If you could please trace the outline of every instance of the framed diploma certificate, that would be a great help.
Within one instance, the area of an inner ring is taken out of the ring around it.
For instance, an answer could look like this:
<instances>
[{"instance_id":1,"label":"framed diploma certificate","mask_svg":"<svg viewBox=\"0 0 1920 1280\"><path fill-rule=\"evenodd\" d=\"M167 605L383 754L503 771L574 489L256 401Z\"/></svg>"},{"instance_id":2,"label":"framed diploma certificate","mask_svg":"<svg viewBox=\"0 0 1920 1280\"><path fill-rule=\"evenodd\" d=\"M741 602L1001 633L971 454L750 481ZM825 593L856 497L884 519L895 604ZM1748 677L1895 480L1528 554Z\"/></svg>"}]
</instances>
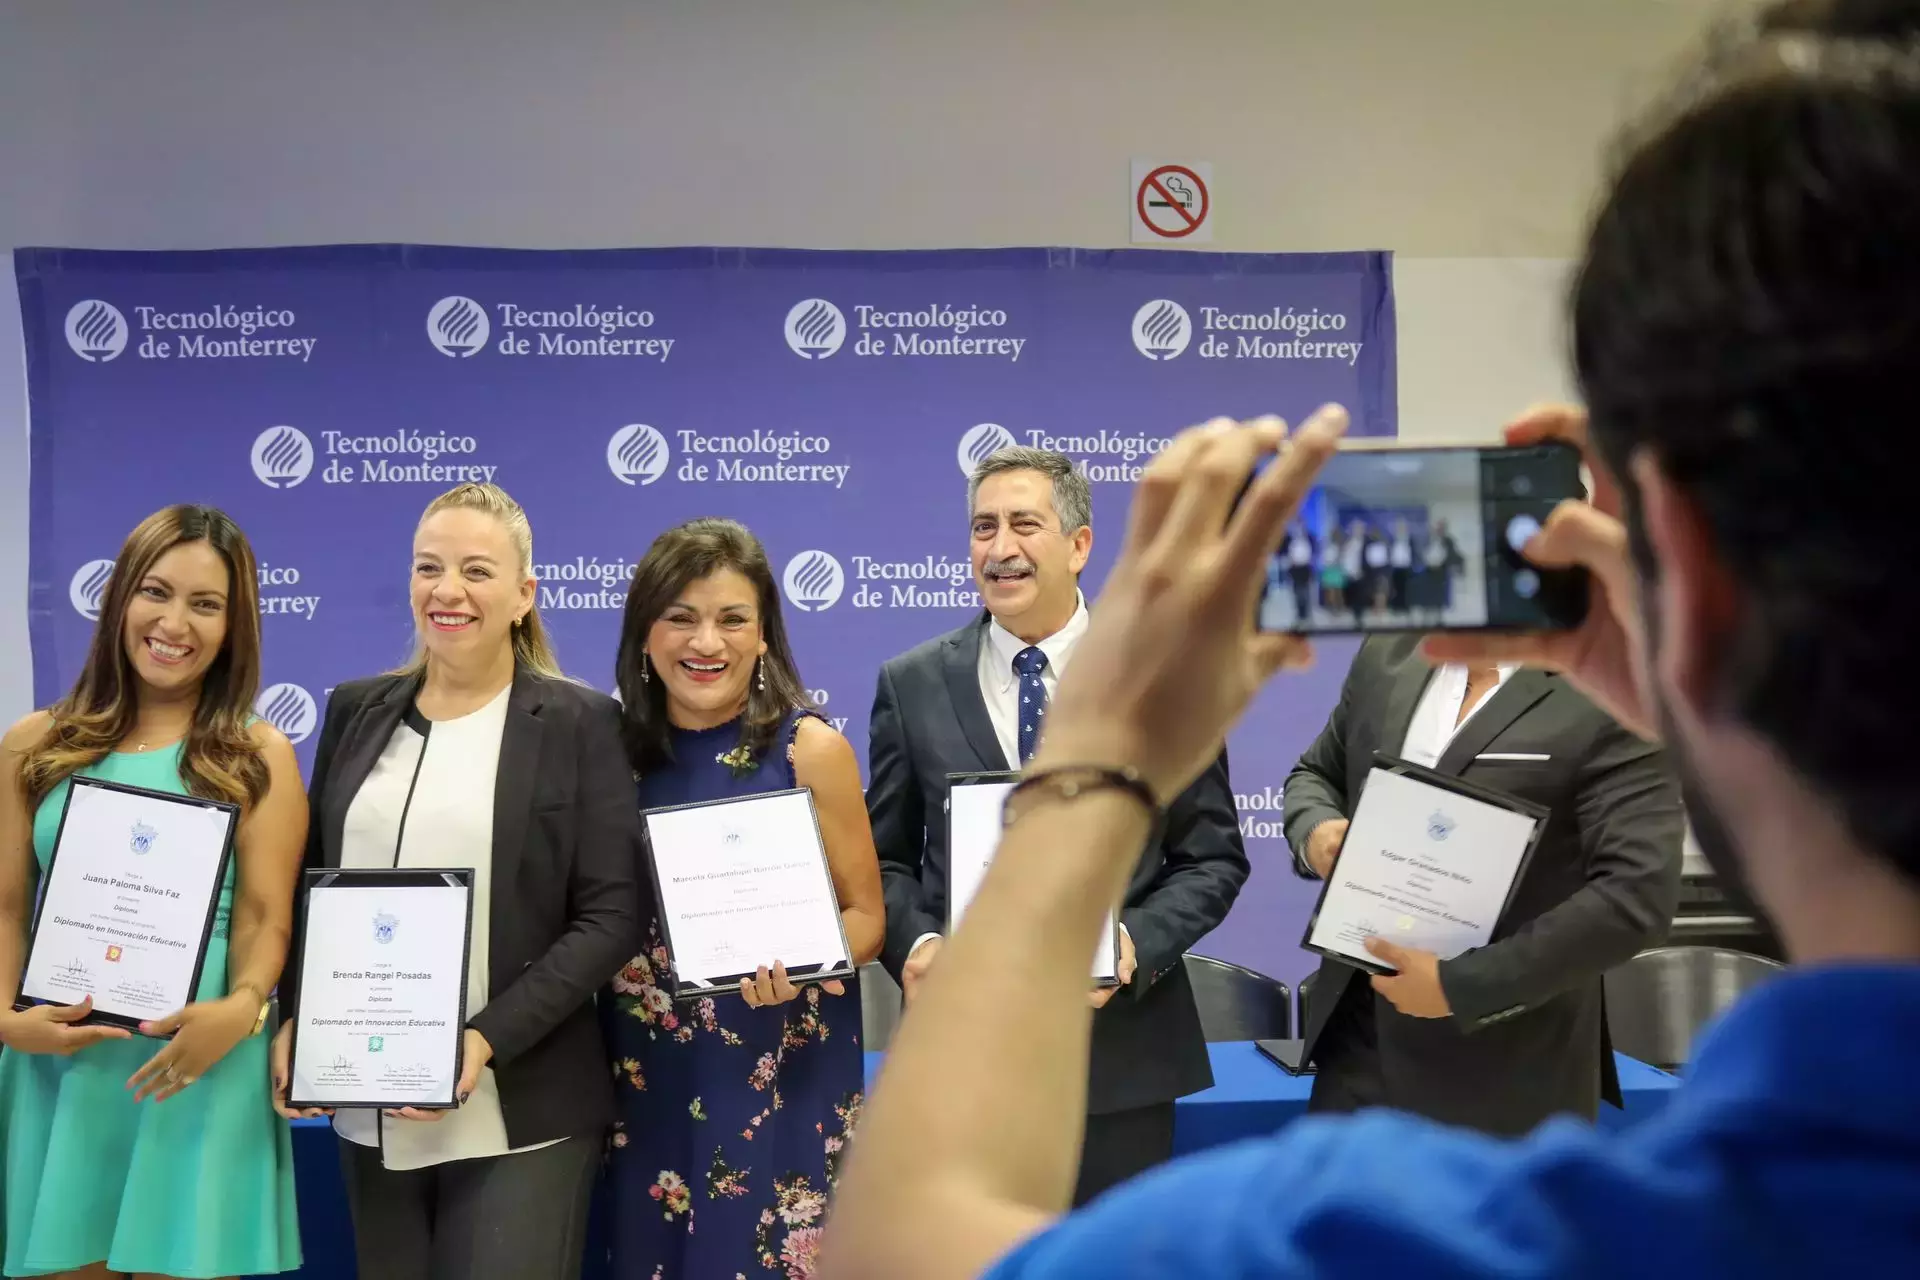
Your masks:
<instances>
[{"instance_id":1,"label":"framed diploma certificate","mask_svg":"<svg viewBox=\"0 0 1920 1280\"><path fill-rule=\"evenodd\" d=\"M779 963L794 982L812 982L853 975L854 970L810 789L797 788L739 798L658 808L642 812L649 864L673 976L675 999L712 995Z\"/></svg>"},{"instance_id":2,"label":"framed diploma certificate","mask_svg":"<svg viewBox=\"0 0 1920 1280\"><path fill-rule=\"evenodd\" d=\"M133 1028L192 1003L199 983L232 850L239 812L235 805L77 776L71 780L37 907L15 1009L46 1003L73 1004L92 994L94 1010L85 1021Z\"/></svg>"},{"instance_id":3,"label":"framed diploma certificate","mask_svg":"<svg viewBox=\"0 0 1920 1280\"><path fill-rule=\"evenodd\" d=\"M1378 755L1363 785L1344 843L1308 924L1304 947L1381 976L1396 972L1365 949L1366 940L1375 936L1448 959L1490 942L1545 827L1550 812L1544 807L1403 761Z\"/></svg>"},{"instance_id":4,"label":"framed diploma certificate","mask_svg":"<svg viewBox=\"0 0 1920 1280\"><path fill-rule=\"evenodd\" d=\"M947 925L950 934L976 893L997 850L1003 829L1002 818L1005 801L1021 775L1014 772L948 774L949 790L947 808L949 869ZM1111 910L1092 959L1091 976L1095 987L1118 987L1118 921Z\"/></svg>"},{"instance_id":5,"label":"framed diploma certificate","mask_svg":"<svg viewBox=\"0 0 1920 1280\"><path fill-rule=\"evenodd\" d=\"M304 873L305 916L296 963L299 980L290 1057L289 1106L297 1108L452 1109L461 1067L472 923L472 870L321 869Z\"/></svg>"}]
</instances>

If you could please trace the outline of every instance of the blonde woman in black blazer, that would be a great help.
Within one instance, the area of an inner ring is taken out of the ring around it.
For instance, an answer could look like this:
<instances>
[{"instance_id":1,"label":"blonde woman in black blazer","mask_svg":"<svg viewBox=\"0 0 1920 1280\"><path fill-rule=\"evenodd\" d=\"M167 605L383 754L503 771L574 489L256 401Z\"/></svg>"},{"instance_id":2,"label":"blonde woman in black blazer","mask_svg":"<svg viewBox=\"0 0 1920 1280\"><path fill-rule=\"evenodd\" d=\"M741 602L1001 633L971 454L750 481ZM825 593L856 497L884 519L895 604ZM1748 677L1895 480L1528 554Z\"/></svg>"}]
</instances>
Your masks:
<instances>
[{"instance_id":1,"label":"blonde woman in black blazer","mask_svg":"<svg viewBox=\"0 0 1920 1280\"><path fill-rule=\"evenodd\" d=\"M339 685L329 700L312 776L308 867L471 866L475 869L474 939L459 1107L451 1112L340 1113L336 1118L362 1280L435 1277L566 1280L579 1272L591 1189L613 1114L613 1090L593 998L639 946L639 825L613 699L560 676L534 606L530 530L520 507L494 486L467 485L430 504L415 537L412 596L422 652L406 670ZM286 1040L276 1043L275 1084L284 1105ZM283 1004L297 1004L297 986L283 986Z\"/></svg>"}]
</instances>

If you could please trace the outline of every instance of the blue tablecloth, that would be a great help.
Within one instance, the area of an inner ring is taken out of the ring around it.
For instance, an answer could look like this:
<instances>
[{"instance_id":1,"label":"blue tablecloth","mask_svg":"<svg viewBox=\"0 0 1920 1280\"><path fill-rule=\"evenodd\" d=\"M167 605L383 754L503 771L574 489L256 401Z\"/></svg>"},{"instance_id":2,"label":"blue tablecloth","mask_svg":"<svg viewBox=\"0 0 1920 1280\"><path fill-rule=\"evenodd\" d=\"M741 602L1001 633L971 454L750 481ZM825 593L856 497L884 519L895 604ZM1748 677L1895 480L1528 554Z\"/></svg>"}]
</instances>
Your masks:
<instances>
[{"instance_id":1,"label":"blue tablecloth","mask_svg":"<svg viewBox=\"0 0 1920 1280\"><path fill-rule=\"evenodd\" d=\"M1261 1055L1250 1041L1210 1044L1209 1053L1216 1082L1212 1088L1180 1100L1176 1106L1175 1149L1180 1155L1271 1132L1304 1114L1313 1078L1292 1076ZM350 1227L341 1181L336 1141L324 1120L295 1121L293 1135L305 1268L298 1274L318 1280L351 1280L355 1276ZM1616 1055L1625 1103L1624 1111L1602 1105L1597 1126L1606 1131L1621 1130L1661 1108L1679 1083L1676 1078L1623 1055ZM866 1078L871 1089L884 1055L866 1054Z\"/></svg>"},{"instance_id":2,"label":"blue tablecloth","mask_svg":"<svg viewBox=\"0 0 1920 1280\"><path fill-rule=\"evenodd\" d=\"M1260 1053L1251 1042L1223 1042L1208 1045L1215 1084L1211 1089L1178 1100L1175 1112L1175 1153L1186 1154L1249 1137L1270 1133L1305 1113L1314 1078L1289 1074ZM1597 1127L1604 1131L1620 1130L1662 1107L1679 1079L1624 1055L1616 1054L1625 1109L1601 1105ZM875 1081L884 1054L866 1054L866 1077L870 1089Z\"/></svg>"}]
</instances>

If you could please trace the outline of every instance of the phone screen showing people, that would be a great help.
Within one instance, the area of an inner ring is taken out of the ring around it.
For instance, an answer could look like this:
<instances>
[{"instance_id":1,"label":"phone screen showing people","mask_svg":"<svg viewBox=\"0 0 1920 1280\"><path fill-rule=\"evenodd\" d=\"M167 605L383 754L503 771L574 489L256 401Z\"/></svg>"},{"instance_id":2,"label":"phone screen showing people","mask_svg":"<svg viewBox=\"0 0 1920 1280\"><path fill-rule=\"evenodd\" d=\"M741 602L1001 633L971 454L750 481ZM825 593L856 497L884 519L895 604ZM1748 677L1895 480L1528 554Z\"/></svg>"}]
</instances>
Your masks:
<instances>
[{"instance_id":1,"label":"phone screen showing people","mask_svg":"<svg viewBox=\"0 0 1920 1280\"><path fill-rule=\"evenodd\" d=\"M1258 624L1263 630L1325 634L1388 631L1560 629L1577 625L1585 612L1589 589L1583 572L1542 570L1520 553L1562 499L1584 497L1578 453L1565 445L1519 448L1352 449L1340 452L1325 465L1273 558L1259 606Z\"/></svg>"}]
</instances>

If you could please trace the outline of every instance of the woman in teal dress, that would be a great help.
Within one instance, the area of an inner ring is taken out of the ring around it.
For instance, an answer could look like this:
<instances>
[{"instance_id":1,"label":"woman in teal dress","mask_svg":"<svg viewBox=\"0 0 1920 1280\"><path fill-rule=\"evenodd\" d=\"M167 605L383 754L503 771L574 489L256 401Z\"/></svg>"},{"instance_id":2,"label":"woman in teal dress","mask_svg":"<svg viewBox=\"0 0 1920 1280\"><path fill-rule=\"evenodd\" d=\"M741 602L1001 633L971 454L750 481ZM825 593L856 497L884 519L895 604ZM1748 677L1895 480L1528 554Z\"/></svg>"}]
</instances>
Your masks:
<instances>
[{"instance_id":1,"label":"woman in teal dress","mask_svg":"<svg viewBox=\"0 0 1920 1280\"><path fill-rule=\"evenodd\" d=\"M251 714L260 672L257 570L245 537L225 514L205 506L172 506L136 527L115 561L86 663L72 693L11 727L0 748L0 976L8 986L0 1018L0 1264L6 1276L135 1274L187 1278L276 1273L300 1267L290 1134L271 1103L265 1024L267 1000L285 960L307 811L295 757L286 736ZM79 1022L91 1003L11 1010L19 985L37 883L48 862L71 778L75 774L232 802L243 811L195 1001L135 1033Z\"/></svg>"}]
</instances>

